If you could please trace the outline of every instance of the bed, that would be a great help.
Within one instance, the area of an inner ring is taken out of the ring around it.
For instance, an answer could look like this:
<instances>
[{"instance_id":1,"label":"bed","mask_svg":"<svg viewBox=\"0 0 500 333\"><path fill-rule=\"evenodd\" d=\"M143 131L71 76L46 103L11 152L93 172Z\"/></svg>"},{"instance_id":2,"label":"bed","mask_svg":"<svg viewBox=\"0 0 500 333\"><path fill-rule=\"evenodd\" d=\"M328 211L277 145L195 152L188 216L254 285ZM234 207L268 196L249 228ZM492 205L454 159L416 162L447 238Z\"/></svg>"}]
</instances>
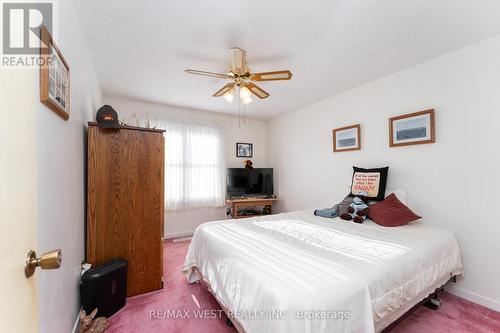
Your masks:
<instances>
[{"instance_id":1,"label":"bed","mask_svg":"<svg viewBox=\"0 0 500 333\"><path fill-rule=\"evenodd\" d=\"M189 283L200 282L205 284L229 316L240 333L275 333L380 332L410 309L448 281L452 277L464 273L457 241L451 232L430 226L422 221L399 227L391 228L382 227L369 220L361 224L314 216L310 210L254 218L211 222L200 225L195 232L187 254L183 270Z\"/></svg>"}]
</instances>

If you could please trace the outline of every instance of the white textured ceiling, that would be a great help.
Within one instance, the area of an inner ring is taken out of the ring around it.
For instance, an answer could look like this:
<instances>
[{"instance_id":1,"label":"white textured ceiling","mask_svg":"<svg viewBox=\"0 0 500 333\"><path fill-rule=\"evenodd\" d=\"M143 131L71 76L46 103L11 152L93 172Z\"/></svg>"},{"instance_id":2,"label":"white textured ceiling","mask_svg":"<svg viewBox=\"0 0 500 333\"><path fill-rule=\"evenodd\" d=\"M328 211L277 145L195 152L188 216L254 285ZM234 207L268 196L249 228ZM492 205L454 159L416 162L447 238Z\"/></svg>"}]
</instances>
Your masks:
<instances>
[{"instance_id":1,"label":"white textured ceiling","mask_svg":"<svg viewBox=\"0 0 500 333\"><path fill-rule=\"evenodd\" d=\"M184 74L186 68L220 72L227 72L230 64L229 46L237 46L247 50L247 61L252 71L264 71L290 69L294 75L292 80L258 83L272 95L264 100L255 101L247 106L247 114L253 118L267 119L333 95L500 33L500 0L274 0L141 0L78 0L77 7L104 93L117 96L127 96L143 100L218 112L235 113L235 105L210 96L227 82L223 80Z\"/></svg>"}]
</instances>

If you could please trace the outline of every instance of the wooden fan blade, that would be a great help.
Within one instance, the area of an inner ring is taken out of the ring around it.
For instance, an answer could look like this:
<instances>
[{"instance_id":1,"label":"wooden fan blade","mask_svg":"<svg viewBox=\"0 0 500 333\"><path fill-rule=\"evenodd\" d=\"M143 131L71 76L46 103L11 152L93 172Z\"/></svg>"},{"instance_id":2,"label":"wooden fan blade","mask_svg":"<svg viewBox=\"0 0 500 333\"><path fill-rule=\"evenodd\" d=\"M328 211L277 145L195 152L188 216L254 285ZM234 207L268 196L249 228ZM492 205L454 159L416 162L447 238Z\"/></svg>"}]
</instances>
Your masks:
<instances>
[{"instance_id":1,"label":"wooden fan blade","mask_svg":"<svg viewBox=\"0 0 500 333\"><path fill-rule=\"evenodd\" d=\"M230 91L234 87L235 83L233 82L234 83L229 83L227 84L219 90L214 94L213 93L213 97L219 97Z\"/></svg>"},{"instance_id":2,"label":"wooden fan blade","mask_svg":"<svg viewBox=\"0 0 500 333\"><path fill-rule=\"evenodd\" d=\"M232 72L240 75L245 73L246 71L246 51L242 49L235 47L231 48L230 48L232 56Z\"/></svg>"},{"instance_id":3,"label":"wooden fan blade","mask_svg":"<svg viewBox=\"0 0 500 333\"><path fill-rule=\"evenodd\" d=\"M190 74L206 76L221 78L225 79L229 79L230 77L226 74L217 73L204 71L190 69L186 69L185 72Z\"/></svg>"},{"instance_id":4,"label":"wooden fan blade","mask_svg":"<svg viewBox=\"0 0 500 333\"><path fill-rule=\"evenodd\" d=\"M251 81L263 81L284 80L289 80L291 79L293 74L288 70L283 70L281 71L265 72L259 73L255 73L250 76Z\"/></svg>"},{"instance_id":5,"label":"wooden fan blade","mask_svg":"<svg viewBox=\"0 0 500 333\"><path fill-rule=\"evenodd\" d=\"M261 99L267 98L269 95L269 93L268 93L261 88L254 84L254 83L249 82L244 85L253 93L253 94Z\"/></svg>"}]
</instances>

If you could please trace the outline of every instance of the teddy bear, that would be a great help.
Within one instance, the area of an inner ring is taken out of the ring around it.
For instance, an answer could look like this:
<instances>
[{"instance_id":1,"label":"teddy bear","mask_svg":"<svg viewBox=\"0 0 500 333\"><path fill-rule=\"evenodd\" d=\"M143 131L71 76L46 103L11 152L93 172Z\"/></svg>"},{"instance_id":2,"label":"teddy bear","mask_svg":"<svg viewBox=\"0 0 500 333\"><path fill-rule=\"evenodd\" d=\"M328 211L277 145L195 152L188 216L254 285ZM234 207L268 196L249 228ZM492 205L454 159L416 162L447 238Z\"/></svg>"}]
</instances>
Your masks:
<instances>
[{"instance_id":1,"label":"teddy bear","mask_svg":"<svg viewBox=\"0 0 500 333\"><path fill-rule=\"evenodd\" d=\"M245 169L249 170L253 169L253 162L250 160L246 160L244 161L245 165Z\"/></svg>"},{"instance_id":2,"label":"teddy bear","mask_svg":"<svg viewBox=\"0 0 500 333\"><path fill-rule=\"evenodd\" d=\"M364 192L360 194L355 196L352 202L349 206L346 213L341 214L340 217L341 219L351 221L358 223L363 223L368 215L368 205L364 203L368 201Z\"/></svg>"}]
</instances>

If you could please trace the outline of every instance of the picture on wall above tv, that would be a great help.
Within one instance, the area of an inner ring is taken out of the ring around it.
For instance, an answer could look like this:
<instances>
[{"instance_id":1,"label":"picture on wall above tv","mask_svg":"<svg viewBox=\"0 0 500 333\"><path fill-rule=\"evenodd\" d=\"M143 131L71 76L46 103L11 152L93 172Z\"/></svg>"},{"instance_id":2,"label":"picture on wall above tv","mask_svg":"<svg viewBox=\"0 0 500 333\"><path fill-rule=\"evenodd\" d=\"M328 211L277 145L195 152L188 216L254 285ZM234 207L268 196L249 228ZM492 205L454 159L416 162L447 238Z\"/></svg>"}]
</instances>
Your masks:
<instances>
[{"instance_id":1,"label":"picture on wall above tv","mask_svg":"<svg viewBox=\"0 0 500 333\"><path fill-rule=\"evenodd\" d=\"M239 157L249 157L249 158L253 157L253 144L251 143L236 143L236 156Z\"/></svg>"}]
</instances>

